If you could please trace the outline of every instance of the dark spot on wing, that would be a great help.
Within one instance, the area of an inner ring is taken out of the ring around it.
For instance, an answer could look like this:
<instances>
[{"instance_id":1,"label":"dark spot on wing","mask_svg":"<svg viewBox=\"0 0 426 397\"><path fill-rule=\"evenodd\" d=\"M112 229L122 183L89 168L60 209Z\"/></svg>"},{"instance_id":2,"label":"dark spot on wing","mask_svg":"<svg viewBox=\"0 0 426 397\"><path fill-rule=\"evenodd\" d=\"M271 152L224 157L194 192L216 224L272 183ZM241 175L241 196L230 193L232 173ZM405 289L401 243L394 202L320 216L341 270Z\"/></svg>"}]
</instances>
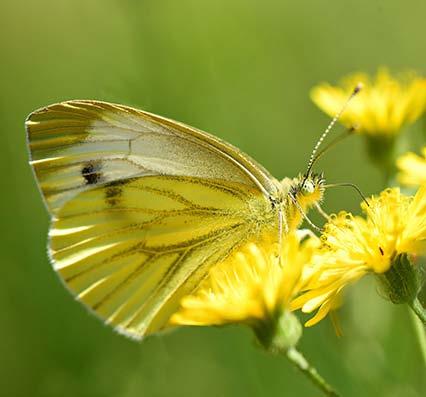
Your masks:
<instances>
[{"instance_id":1,"label":"dark spot on wing","mask_svg":"<svg viewBox=\"0 0 426 397\"><path fill-rule=\"evenodd\" d=\"M111 186L106 188L105 193L105 198L108 205L112 206L116 206L119 202L120 197L122 193L122 188L119 186Z\"/></svg>"},{"instance_id":2,"label":"dark spot on wing","mask_svg":"<svg viewBox=\"0 0 426 397\"><path fill-rule=\"evenodd\" d=\"M84 165L81 171L81 175L82 175L86 182L86 184L91 185L96 184L100 182L102 176L101 171L102 166L100 161L92 161L94 162L89 162Z\"/></svg>"},{"instance_id":3,"label":"dark spot on wing","mask_svg":"<svg viewBox=\"0 0 426 397\"><path fill-rule=\"evenodd\" d=\"M382 256L384 256L384 252L382 248L379 246L379 250Z\"/></svg>"},{"instance_id":4,"label":"dark spot on wing","mask_svg":"<svg viewBox=\"0 0 426 397\"><path fill-rule=\"evenodd\" d=\"M105 186L105 199L108 205L113 206L119 205L118 204L120 199L123 191L124 186L132 181L132 179L122 179L124 180L119 180L108 183Z\"/></svg>"}]
</instances>

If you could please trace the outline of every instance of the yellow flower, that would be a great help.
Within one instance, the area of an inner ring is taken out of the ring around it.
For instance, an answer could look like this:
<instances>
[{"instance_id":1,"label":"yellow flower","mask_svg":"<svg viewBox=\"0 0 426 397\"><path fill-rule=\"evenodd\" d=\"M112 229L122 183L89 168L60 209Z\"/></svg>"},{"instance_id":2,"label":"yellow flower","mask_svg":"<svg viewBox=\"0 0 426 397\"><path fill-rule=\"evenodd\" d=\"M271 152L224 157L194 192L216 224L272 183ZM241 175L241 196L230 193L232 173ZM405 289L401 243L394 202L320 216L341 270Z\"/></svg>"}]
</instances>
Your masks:
<instances>
[{"instance_id":1,"label":"yellow flower","mask_svg":"<svg viewBox=\"0 0 426 397\"><path fill-rule=\"evenodd\" d=\"M342 291L345 286L356 281L367 273L387 274L399 254L422 255L426 254L426 185L420 188L414 198L402 195L398 188L384 190L378 197L369 198L369 207L364 202L361 207L366 214L366 218L356 216L343 212L336 216L325 226L323 236L323 246L319 253L313 257L311 266L307 267L304 272L304 293L295 299L292 303L292 309L301 308L303 312L310 313L319 309L315 316L304 325L310 326L315 324L325 317L328 313L338 302Z\"/></svg>"},{"instance_id":2,"label":"yellow flower","mask_svg":"<svg viewBox=\"0 0 426 397\"><path fill-rule=\"evenodd\" d=\"M212 269L208 277L194 294L183 298L180 310L171 317L171 324L190 325L217 325L233 323L243 323L253 326L260 322L265 323L272 321L289 306L289 303L298 291L299 282L303 265L309 261L314 250L314 238L310 238L307 242L301 243L295 233L286 237L281 249L281 261L279 258L276 245L264 243L263 244L249 243L223 263L218 265ZM320 239L316 239L318 245Z\"/></svg>"},{"instance_id":3,"label":"yellow flower","mask_svg":"<svg viewBox=\"0 0 426 397\"><path fill-rule=\"evenodd\" d=\"M416 186L426 184L426 146L424 146L422 150L422 157L414 153L410 152L402 156L397 159L397 165L401 172L398 175L398 179L401 184L412 186Z\"/></svg>"},{"instance_id":4,"label":"yellow flower","mask_svg":"<svg viewBox=\"0 0 426 397\"><path fill-rule=\"evenodd\" d=\"M401 129L403 125L412 123L418 119L425 110L426 102L426 79L418 76L412 72L401 75L399 79L393 78L386 68L381 68L374 79L363 73L357 73L349 76L342 80L341 86L332 86L327 83L323 83L313 88L311 92L311 98L318 107L331 116L335 116L339 111L358 83L362 83L363 87L359 94L355 97L339 119L344 125L356 127L356 131L363 134L376 136L389 135L396 135Z\"/></svg>"},{"instance_id":5,"label":"yellow flower","mask_svg":"<svg viewBox=\"0 0 426 397\"><path fill-rule=\"evenodd\" d=\"M274 354L283 354L319 388L328 395L338 396L336 392L326 382L315 369L295 347L302 334L302 328L297 318L289 309L291 300L299 290L301 273L304 265L309 261L321 242L313 235L303 242L300 242L301 233L293 233L286 236L281 246L264 242L250 242L224 262L212 268L207 278L195 293L182 299L180 310L171 317L169 325L221 325L233 323L242 323L250 326L254 332L260 345L267 351Z\"/></svg>"}]
</instances>

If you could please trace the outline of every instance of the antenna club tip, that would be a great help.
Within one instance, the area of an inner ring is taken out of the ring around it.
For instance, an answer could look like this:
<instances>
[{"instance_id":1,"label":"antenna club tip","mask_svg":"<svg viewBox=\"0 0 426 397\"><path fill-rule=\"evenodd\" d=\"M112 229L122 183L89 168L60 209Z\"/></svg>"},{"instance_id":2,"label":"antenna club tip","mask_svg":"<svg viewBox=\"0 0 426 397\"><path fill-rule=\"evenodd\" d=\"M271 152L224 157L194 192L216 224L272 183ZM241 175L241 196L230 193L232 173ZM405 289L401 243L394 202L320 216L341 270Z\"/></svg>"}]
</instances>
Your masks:
<instances>
[{"instance_id":1,"label":"antenna club tip","mask_svg":"<svg viewBox=\"0 0 426 397\"><path fill-rule=\"evenodd\" d=\"M363 89L364 85L362 82L358 82L353 91L353 95L354 95L358 93Z\"/></svg>"}]
</instances>

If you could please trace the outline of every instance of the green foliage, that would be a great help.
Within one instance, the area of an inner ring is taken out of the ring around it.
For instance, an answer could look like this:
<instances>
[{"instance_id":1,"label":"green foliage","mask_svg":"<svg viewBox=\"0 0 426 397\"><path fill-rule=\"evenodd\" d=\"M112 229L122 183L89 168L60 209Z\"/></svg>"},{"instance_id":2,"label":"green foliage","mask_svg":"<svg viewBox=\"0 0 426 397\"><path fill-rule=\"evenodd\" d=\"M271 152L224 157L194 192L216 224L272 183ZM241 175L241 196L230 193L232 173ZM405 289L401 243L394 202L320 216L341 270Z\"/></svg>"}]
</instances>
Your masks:
<instances>
[{"instance_id":1,"label":"green foliage","mask_svg":"<svg viewBox=\"0 0 426 397\"><path fill-rule=\"evenodd\" d=\"M2 135L0 166L2 173L0 260L2 267L0 293L1 328L0 394L7 396L53 397L220 396L317 396L315 389L282 358L264 355L252 342L250 333L245 328L187 329L150 338L139 345L116 334L74 302L50 268L45 250L48 219L29 168L23 122L29 111L60 100L88 98L124 103L176 119L220 136L249 153L278 177L292 176L305 169L309 153L329 120L309 101L308 90L320 80L336 81L343 75L358 70L373 72L382 64L396 71L406 68L421 69L426 63L423 38L426 3L420 0L330 1L295 2L288 0L255 1L251 0L164 0L127 1L113 0L33 0L21 1L3 0L0 4L0 115ZM426 388L424 370L405 309L379 300L372 284L362 283L351 290L350 303L340 311L344 336L338 339L328 321L304 332L300 350L344 396L420 397ZM367 196L381 190L381 177L363 149L362 140L354 136L326 155L317 168L324 171L329 182L349 181L357 184ZM328 211L357 211L359 199L351 191L328 191L324 207ZM420 135L420 122L409 131L417 140Z\"/></svg>"}]
</instances>

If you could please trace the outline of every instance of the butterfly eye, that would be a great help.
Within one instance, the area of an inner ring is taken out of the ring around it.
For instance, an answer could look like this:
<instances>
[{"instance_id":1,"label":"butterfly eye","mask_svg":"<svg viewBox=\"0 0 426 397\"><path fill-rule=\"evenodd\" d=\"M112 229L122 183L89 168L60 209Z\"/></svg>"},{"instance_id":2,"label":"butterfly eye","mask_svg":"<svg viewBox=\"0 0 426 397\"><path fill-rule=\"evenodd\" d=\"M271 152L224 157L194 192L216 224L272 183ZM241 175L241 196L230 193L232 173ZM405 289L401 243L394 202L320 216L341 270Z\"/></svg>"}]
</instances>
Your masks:
<instances>
[{"instance_id":1,"label":"butterfly eye","mask_svg":"<svg viewBox=\"0 0 426 397\"><path fill-rule=\"evenodd\" d=\"M313 193L315 189L314 184L310 181L305 181L303 185L302 186L302 193L305 194L309 194Z\"/></svg>"}]
</instances>

